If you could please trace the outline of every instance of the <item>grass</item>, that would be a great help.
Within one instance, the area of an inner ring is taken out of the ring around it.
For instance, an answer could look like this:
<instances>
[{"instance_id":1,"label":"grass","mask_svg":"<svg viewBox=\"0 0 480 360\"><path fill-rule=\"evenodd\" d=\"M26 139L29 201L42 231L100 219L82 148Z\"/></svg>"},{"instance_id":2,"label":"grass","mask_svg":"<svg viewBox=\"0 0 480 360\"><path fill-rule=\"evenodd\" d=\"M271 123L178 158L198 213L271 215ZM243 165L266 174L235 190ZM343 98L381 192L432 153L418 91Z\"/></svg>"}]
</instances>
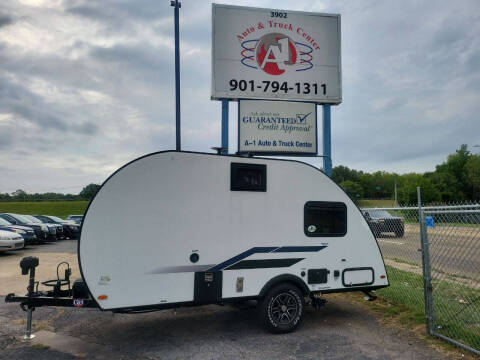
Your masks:
<instances>
[{"instance_id":1,"label":"grass","mask_svg":"<svg viewBox=\"0 0 480 360\"><path fill-rule=\"evenodd\" d=\"M421 265L415 262L409 261L395 257L390 259L398 263L402 263L404 264L411 265L415 266L420 267Z\"/></svg>"},{"instance_id":2,"label":"grass","mask_svg":"<svg viewBox=\"0 0 480 360\"><path fill-rule=\"evenodd\" d=\"M435 328L436 332L454 339L470 346L476 349L480 349L480 290L471 288L460 284L446 281L440 281L433 279L433 285ZM390 283L390 287L377 291L379 295L393 304L391 311L395 311L404 308L408 309L413 319L420 323L425 322L423 280L422 276L414 273L408 272L387 266Z\"/></svg>"},{"instance_id":3,"label":"grass","mask_svg":"<svg viewBox=\"0 0 480 360\"><path fill-rule=\"evenodd\" d=\"M392 207L396 206L394 200L378 200L372 199L374 200L363 199L365 200L359 200L357 205L361 208L367 208L386 207Z\"/></svg>"},{"instance_id":4,"label":"grass","mask_svg":"<svg viewBox=\"0 0 480 360\"><path fill-rule=\"evenodd\" d=\"M0 212L6 212L22 214L38 214L58 216L58 217L65 218L69 215L74 214L83 214L85 211L89 201L52 201L50 202L0 202Z\"/></svg>"}]
</instances>

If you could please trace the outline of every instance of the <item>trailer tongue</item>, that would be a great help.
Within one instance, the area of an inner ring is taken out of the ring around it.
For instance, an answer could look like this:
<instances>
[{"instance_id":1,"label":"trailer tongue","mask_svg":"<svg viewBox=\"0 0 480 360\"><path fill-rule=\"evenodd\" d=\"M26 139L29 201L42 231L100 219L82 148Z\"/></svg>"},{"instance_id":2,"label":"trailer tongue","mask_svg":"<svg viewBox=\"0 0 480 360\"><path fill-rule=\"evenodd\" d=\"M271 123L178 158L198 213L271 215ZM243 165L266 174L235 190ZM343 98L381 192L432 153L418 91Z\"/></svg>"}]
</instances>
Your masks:
<instances>
[{"instance_id":1,"label":"trailer tongue","mask_svg":"<svg viewBox=\"0 0 480 360\"><path fill-rule=\"evenodd\" d=\"M70 279L71 273L70 265L66 262L61 262L57 267L57 278L42 282L42 285L53 288L51 290L45 291L38 291L39 282L35 280L35 276L36 268L39 264L39 258L31 256L25 257L20 261L20 266L22 275L29 275L29 284L27 288L27 295L23 296L18 296L12 293L8 294L5 298L5 302L10 303L15 302L20 303L21 309L27 312L27 328L24 339L30 339L35 336L31 334L32 314L36 307L49 306L55 306L68 307L72 306L79 307L98 307L94 301L92 300L84 286L82 281L75 281L72 288ZM65 265L64 278L60 278L59 271L61 265Z\"/></svg>"},{"instance_id":2,"label":"trailer tongue","mask_svg":"<svg viewBox=\"0 0 480 360\"><path fill-rule=\"evenodd\" d=\"M42 285L53 288L51 290L43 291L38 291L39 282L35 280L35 270L39 263L38 257L24 257L20 263L22 275L29 275L29 284L27 288L27 295L23 296L18 296L12 293L8 294L5 299L6 302L19 302L23 310L44 306L58 306L67 307L71 306L80 307L98 307L91 298L82 280L76 280L72 287L70 278L71 274L70 265L66 262L59 263L57 267L57 278L41 282ZM65 265L64 277L60 279L59 270L61 265Z\"/></svg>"}]
</instances>

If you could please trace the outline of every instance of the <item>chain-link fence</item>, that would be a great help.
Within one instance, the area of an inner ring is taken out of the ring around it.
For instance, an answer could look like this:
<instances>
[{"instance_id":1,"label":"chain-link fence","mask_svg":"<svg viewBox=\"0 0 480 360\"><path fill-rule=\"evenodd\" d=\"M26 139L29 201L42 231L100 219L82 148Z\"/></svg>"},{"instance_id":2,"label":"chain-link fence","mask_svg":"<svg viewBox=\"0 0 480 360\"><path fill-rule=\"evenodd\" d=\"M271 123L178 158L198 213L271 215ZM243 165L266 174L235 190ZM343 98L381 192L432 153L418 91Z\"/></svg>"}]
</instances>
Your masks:
<instances>
[{"instance_id":1,"label":"chain-link fence","mask_svg":"<svg viewBox=\"0 0 480 360\"><path fill-rule=\"evenodd\" d=\"M390 287L380 290L379 294L393 303L407 307L419 319L427 319L427 327L428 333L460 346L480 355L480 204L414 207L378 208L361 209L377 239L385 261L390 281Z\"/></svg>"},{"instance_id":2,"label":"chain-link fence","mask_svg":"<svg viewBox=\"0 0 480 360\"><path fill-rule=\"evenodd\" d=\"M460 342L478 350L480 356L480 206L470 206L468 207L446 207L442 209L425 209L423 213L426 221L426 233L425 239L429 244L430 270L429 268L431 281L427 289L427 306L430 333L446 339Z\"/></svg>"}]
</instances>

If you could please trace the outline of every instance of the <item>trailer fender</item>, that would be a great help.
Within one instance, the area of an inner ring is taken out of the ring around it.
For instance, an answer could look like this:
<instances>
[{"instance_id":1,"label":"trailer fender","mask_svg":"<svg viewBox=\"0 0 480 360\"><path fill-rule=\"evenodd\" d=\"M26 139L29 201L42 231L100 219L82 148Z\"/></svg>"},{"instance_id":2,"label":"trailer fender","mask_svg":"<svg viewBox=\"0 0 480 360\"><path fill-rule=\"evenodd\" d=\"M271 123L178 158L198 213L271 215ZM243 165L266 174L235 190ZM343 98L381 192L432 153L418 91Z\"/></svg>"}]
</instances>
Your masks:
<instances>
[{"instance_id":1,"label":"trailer fender","mask_svg":"<svg viewBox=\"0 0 480 360\"><path fill-rule=\"evenodd\" d=\"M271 279L264 285L259 294L259 297L264 297L271 288L276 285L280 283L286 282L287 283L291 283L299 288L306 297L310 294L310 290L304 281L300 278L294 275L288 274L282 274Z\"/></svg>"}]
</instances>

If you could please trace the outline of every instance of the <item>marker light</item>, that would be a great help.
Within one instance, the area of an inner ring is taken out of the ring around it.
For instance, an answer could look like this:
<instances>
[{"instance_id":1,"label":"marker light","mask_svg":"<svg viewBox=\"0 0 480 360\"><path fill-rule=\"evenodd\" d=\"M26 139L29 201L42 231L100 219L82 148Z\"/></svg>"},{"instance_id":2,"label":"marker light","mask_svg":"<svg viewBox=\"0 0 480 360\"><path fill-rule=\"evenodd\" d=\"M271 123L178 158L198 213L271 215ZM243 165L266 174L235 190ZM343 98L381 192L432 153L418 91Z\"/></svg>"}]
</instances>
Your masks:
<instances>
[{"instance_id":1,"label":"marker light","mask_svg":"<svg viewBox=\"0 0 480 360\"><path fill-rule=\"evenodd\" d=\"M383 279L387 277L385 275L381 275L380 278Z\"/></svg>"},{"instance_id":2,"label":"marker light","mask_svg":"<svg viewBox=\"0 0 480 360\"><path fill-rule=\"evenodd\" d=\"M105 300L109 297L106 295L101 295L96 299L101 300Z\"/></svg>"}]
</instances>

